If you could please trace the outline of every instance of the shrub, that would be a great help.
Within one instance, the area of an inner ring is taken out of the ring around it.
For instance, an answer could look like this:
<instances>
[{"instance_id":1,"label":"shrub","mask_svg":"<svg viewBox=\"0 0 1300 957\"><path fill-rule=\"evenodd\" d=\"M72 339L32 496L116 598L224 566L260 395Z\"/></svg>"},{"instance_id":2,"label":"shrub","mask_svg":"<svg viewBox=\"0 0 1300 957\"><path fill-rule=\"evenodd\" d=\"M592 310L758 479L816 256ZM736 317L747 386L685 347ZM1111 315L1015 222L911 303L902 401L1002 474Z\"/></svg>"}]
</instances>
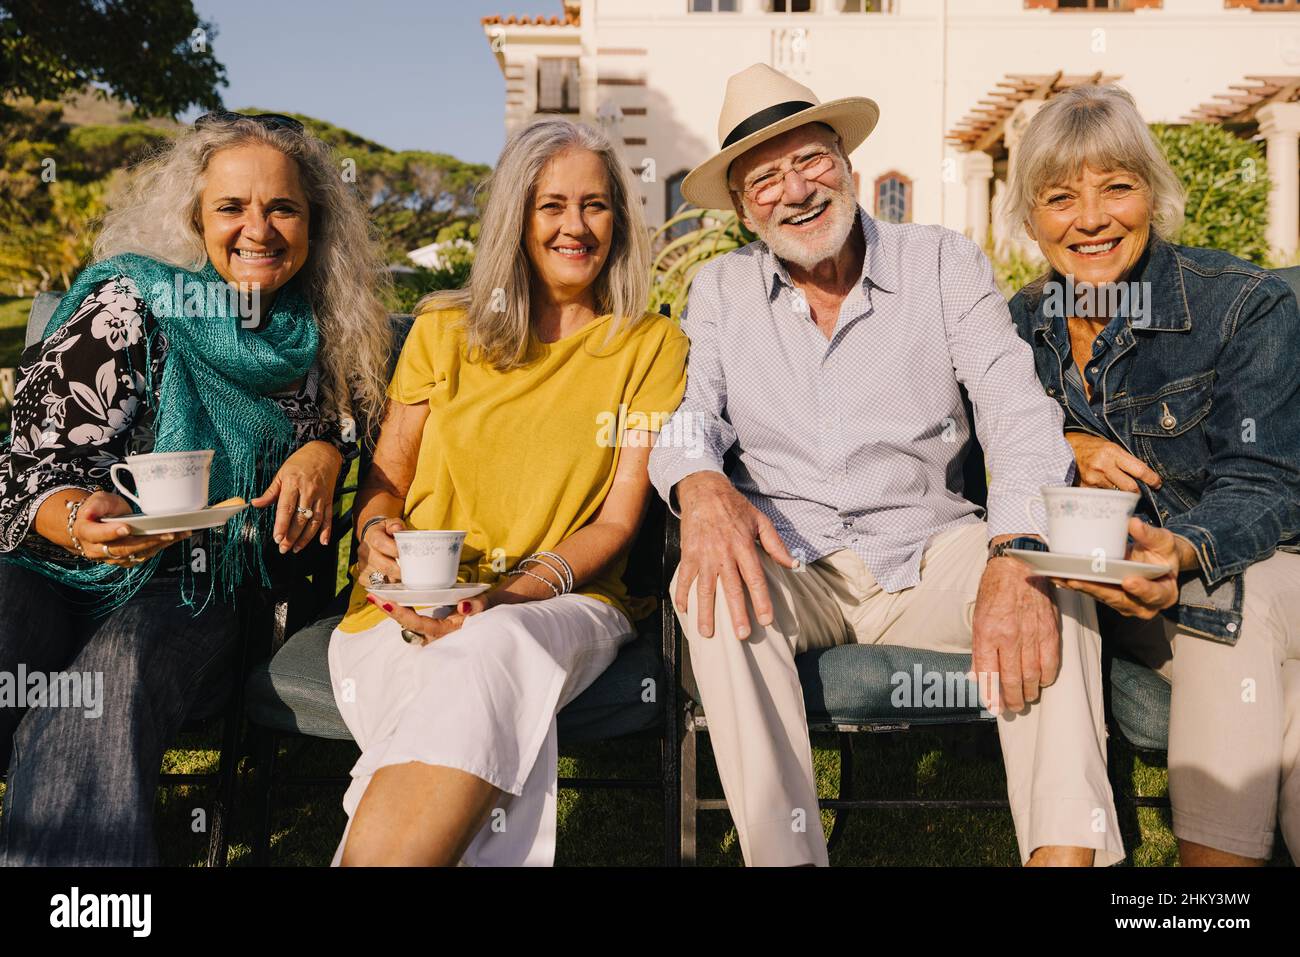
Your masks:
<instances>
[{"instance_id":1,"label":"shrub","mask_svg":"<svg viewBox=\"0 0 1300 957\"><path fill-rule=\"evenodd\" d=\"M1271 255L1267 238L1269 181L1265 159L1260 144L1238 138L1219 125L1197 123L1185 126L1153 124L1152 132L1187 191L1186 218L1183 227L1173 240L1184 245L1218 248L1261 265L1271 265Z\"/></svg>"}]
</instances>

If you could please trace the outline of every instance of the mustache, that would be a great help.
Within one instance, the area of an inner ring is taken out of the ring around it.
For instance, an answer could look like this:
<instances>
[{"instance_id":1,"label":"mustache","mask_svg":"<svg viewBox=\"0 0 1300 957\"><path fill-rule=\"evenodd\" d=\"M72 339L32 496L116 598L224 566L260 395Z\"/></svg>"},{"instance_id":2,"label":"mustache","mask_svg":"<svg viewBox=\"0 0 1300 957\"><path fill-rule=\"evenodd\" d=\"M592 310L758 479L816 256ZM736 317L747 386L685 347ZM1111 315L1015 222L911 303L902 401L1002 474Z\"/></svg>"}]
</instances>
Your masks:
<instances>
[{"instance_id":1,"label":"mustache","mask_svg":"<svg viewBox=\"0 0 1300 957\"><path fill-rule=\"evenodd\" d=\"M800 204L779 204L774 210L769 219L781 223L790 218L805 214L827 202L834 206L839 203L847 201L849 197L839 191L828 190L823 188Z\"/></svg>"}]
</instances>

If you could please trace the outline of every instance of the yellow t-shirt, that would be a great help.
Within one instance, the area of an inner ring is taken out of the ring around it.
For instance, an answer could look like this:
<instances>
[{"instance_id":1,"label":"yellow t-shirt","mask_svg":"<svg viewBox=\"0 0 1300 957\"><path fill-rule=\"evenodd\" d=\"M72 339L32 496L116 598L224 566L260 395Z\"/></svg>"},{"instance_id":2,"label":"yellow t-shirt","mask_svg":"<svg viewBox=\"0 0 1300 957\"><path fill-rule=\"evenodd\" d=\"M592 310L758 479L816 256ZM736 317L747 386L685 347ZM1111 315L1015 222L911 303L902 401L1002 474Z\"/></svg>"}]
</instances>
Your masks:
<instances>
[{"instance_id":1,"label":"yellow t-shirt","mask_svg":"<svg viewBox=\"0 0 1300 957\"><path fill-rule=\"evenodd\" d=\"M467 582L493 582L531 552L555 547L594 518L612 486L625 429L658 431L676 409L684 392L688 339L672 321L651 312L607 343L610 316L599 317L577 332L551 343L531 342L536 359L525 367L505 372L468 359L463 309L445 309L418 315L402 351L387 395L404 404L430 403L403 518L411 529L467 529L458 579ZM623 575L625 559L575 591L615 606L631 617ZM353 633L373 627L387 616L366 600L366 587L357 581L341 629Z\"/></svg>"}]
</instances>

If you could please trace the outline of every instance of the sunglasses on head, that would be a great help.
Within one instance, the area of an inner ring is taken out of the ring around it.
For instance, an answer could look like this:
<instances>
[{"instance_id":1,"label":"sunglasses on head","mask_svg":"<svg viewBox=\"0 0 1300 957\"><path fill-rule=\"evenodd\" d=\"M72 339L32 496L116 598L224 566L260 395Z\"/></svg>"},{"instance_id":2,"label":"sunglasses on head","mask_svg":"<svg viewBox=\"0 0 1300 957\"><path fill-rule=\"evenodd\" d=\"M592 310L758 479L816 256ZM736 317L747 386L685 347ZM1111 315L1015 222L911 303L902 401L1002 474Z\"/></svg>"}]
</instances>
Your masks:
<instances>
[{"instance_id":1,"label":"sunglasses on head","mask_svg":"<svg viewBox=\"0 0 1300 957\"><path fill-rule=\"evenodd\" d=\"M303 123L292 117L279 113L245 114L223 110L205 113L194 121L194 128L199 129L221 123L227 123L239 120L252 120L274 130L285 130L297 133L304 133Z\"/></svg>"}]
</instances>

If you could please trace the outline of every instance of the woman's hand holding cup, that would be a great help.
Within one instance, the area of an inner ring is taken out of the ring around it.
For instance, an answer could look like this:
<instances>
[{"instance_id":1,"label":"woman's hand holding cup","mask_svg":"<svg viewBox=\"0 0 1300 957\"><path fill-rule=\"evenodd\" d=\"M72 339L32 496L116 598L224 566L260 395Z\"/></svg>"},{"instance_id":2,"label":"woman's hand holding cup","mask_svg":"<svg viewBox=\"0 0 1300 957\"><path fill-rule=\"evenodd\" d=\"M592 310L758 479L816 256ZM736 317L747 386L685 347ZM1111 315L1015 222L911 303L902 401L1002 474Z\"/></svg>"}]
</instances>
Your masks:
<instances>
[{"instance_id":1,"label":"woman's hand holding cup","mask_svg":"<svg viewBox=\"0 0 1300 957\"><path fill-rule=\"evenodd\" d=\"M399 582L401 577L396 540L393 533L407 529L404 521L398 518L390 518L380 522L374 522L365 529L363 538L358 542L357 555L359 566L359 577L362 582L367 581L370 575L377 572L382 575L390 582Z\"/></svg>"},{"instance_id":2,"label":"woman's hand holding cup","mask_svg":"<svg viewBox=\"0 0 1300 957\"><path fill-rule=\"evenodd\" d=\"M188 538L191 532L166 533L155 535L133 535L127 525L102 522L98 519L133 514L133 508L122 496L103 491L96 491L82 501L72 530L83 549L86 558L123 567L132 567L142 563L173 543ZM81 557L74 544L70 542L64 547L73 554Z\"/></svg>"}]
</instances>

